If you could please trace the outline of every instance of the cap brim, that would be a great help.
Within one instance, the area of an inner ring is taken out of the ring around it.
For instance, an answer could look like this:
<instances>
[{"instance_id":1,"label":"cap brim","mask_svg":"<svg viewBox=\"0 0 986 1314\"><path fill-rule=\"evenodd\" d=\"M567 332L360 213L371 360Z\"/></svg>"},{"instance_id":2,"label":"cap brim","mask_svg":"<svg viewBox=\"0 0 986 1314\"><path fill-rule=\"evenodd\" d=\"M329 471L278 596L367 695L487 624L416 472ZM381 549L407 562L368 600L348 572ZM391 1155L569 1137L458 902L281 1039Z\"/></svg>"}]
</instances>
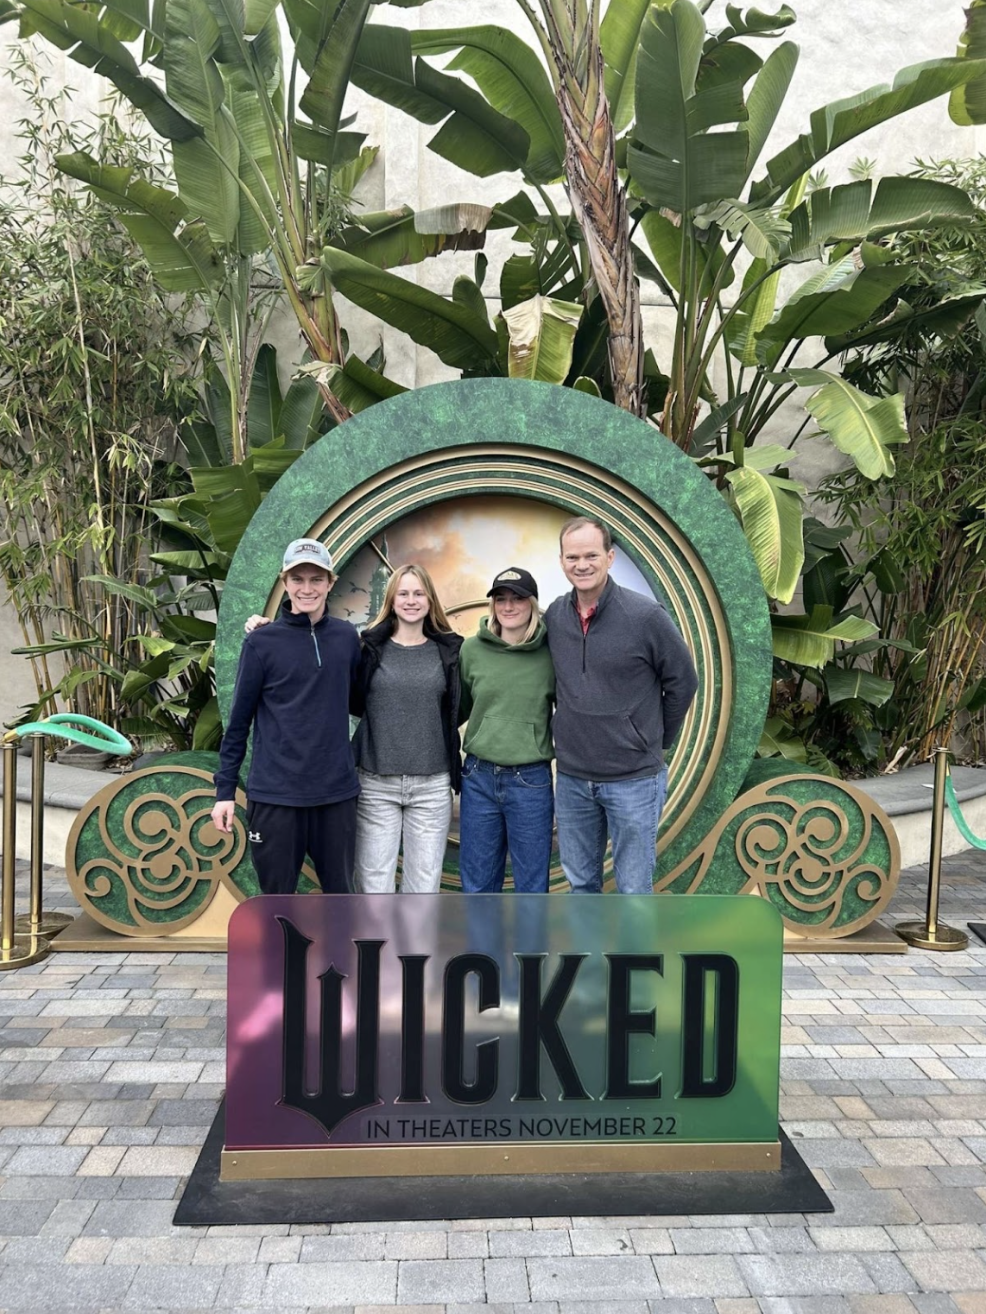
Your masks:
<instances>
[{"instance_id":1,"label":"cap brim","mask_svg":"<svg viewBox=\"0 0 986 1314\"><path fill-rule=\"evenodd\" d=\"M293 568L298 565L310 565L322 570L330 574L334 573L331 565L327 566L322 562L313 560L310 555L303 554L300 556L285 562L282 565L282 573Z\"/></svg>"}]
</instances>

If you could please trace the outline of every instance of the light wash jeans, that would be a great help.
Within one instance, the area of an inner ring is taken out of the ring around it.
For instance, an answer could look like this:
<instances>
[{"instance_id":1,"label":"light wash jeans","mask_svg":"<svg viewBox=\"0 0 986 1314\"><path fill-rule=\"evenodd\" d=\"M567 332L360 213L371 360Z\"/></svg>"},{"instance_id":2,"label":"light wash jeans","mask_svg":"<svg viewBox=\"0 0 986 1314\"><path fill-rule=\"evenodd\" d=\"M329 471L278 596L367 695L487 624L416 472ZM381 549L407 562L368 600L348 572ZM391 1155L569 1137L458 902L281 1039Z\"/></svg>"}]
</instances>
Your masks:
<instances>
[{"instance_id":1,"label":"light wash jeans","mask_svg":"<svg viewBox=\"0 0 986 1314\"><path fill-rule=\"evenodd\" d=\"M357 803L356 836L356 885L360 893L394 893L399 849L403 838L403 861L401 891L408 893L433 893L439 890L452 807L450 777L448 773L425 776L378 775L358 770L361 790Z\"/></svg>"},{"instance_id":2,"label":"light wash jeans","mask_svg":"<svg viewBox=\"0 0 986 1314\"><path fill-rule=\"evenodd\" d=\"M600 892L602 885L602 872L607 836L612 840L614 875L619 893L653 893L657 831L667 789L667 769L654 776L624 781L589 781L557 772L555 805L561 865L574 893Z\"/></svg>"}]
</instances>

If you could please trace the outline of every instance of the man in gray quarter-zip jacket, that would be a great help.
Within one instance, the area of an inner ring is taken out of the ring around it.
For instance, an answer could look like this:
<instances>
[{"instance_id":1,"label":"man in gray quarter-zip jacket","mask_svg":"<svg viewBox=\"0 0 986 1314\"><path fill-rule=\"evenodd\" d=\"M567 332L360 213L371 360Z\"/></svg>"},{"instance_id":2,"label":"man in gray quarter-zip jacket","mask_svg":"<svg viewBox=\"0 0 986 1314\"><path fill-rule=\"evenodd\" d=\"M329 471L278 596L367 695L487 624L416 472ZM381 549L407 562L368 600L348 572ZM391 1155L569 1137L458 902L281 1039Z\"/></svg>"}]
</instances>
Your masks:
<instances>
[{"instance_id":1,"label":"man in gray quarter-zip jacket","mask_svg":"<svg viewBox=\"0 0 986 1314\"><path fill-rule=\"evenodd\" d=\"M666 793L667 775L663 754L679 731L697 687L695 665L680 633L661 603L616 584L608 575L615 556L609 529L597 520L579 516L563 525L560 538L562 569L574 588L551 604L546 614L548 641L556 677L556 710L552 725L557 760L556 809L561 864L574 893L601 891L607 836L612 842L614 877L620 893L652 893L658 824Z\"/></svg>"},{"instance_id":2,"label":"man in gray quarter-zip jacket","mask_svg":"<svg viewBox=\"0 0 986 1314\"><path fill-rule=\"evenodd\" d=\"M234 816L234 796L252 725L253 745L247 785L247 819L251 858L263 893L293 893L307 852L325 893L353 892L356 808L359 786L349 736L349 704L359 675L360 643L354 626L326 614L327 598L336 579L330 554L318 539L292 541L284 555L281 576L287 596L276 621L247 635L242 648L232 704L221 747L219 768L215 776L217 799L211 818L219 831L230 832Z\"/></svg>"}]
</instances>

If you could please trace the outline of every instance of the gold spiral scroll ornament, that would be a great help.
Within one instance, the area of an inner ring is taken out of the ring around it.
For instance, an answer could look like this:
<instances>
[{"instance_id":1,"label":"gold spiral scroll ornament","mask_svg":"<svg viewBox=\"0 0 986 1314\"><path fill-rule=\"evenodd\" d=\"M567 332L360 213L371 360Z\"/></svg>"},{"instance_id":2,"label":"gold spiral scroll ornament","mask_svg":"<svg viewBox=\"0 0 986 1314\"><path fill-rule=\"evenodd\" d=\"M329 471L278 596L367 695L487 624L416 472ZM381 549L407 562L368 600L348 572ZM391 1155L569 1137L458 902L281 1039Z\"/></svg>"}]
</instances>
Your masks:
<instances>
[{"instance_id":1,"label":"gold spiral scroll ornament","mask_svg":"<svg viewBox=\"0 0 986 1314\"><path fill-rule=\"evenodd\" d=\"M823 776L803 774L775 779L743 793L730 807L699 847L658 882L656 889L682 893L757 894L775 904L787 929L820 938L841 938L865 927L886 907L897 885L900 866L899 844L889 818L871 798L849 784Z\"/></svg>"},{"instance_id":2,"label":"gold spiral scroll ornament","mask_svg":"<svg viewBox=\"0 0 986 1314\"><path fill-rule=\"evenodd\" d=\"M247 854L247 836L239 808L229 835L218 832L210 819L216 791L210 774L202 770L170 764L134 772L100 791L77 816L67 844L66 869L70 888L83 909L104 927L124 935L152 937L173 932L196 920L212 900L220 883L230 884L227 876Z\"/></svg>"}]
</instances>

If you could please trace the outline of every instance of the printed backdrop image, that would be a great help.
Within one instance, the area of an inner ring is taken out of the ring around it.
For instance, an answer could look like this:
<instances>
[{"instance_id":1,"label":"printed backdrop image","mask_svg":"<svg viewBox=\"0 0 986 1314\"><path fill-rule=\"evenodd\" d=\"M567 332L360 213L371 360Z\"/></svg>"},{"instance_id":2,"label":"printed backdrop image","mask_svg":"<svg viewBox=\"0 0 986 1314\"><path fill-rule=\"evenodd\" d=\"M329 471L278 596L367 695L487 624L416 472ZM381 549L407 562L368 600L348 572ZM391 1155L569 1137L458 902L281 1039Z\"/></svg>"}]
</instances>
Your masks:
<instances>
[{"instance_id":1,"label":"printed backdrop image","mask_svg":"<svg viewBox=\"0 0 986 1314\"><path fill-rule=\"evenodd\" d=\"M496 573L510 566L520 566L532 572L539 585L539 600L543 610L556 596L570 590L559 563L558 533L570 514L557 507L525 497L484 496L453 499L420 509L397 522L364 546L344 569L329 599L330 613L362 629L379 611L392 568L411 563L423 565L430 573L454 627L465 636L474 633L488 606L486 594ZM611 573L616 582L652 597L654 592L635 564L618 547Z\"/></svg>"}]
</instances>

